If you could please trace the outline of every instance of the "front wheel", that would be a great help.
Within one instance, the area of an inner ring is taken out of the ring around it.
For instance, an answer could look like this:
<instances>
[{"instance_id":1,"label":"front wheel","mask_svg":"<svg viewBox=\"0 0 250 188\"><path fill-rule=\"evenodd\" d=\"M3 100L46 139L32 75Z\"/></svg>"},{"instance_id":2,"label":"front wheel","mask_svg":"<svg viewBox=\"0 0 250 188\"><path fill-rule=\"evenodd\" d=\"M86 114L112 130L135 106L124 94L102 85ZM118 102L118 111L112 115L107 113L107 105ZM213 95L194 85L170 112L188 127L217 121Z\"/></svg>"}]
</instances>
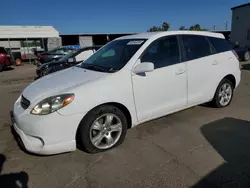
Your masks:
<instances>
[{"instance_id":1,"label":"front wheel","mask_svg":"<svg viewBox=\"0 0 250 188\"><path fill-rule=\"evenodd\" d=\"M1 63L0 65L0 72L2 72L4 68L4 67Z\"/></svg>"},{"instance_id":2,"label":"front wheel","mask_svg":"<svg viewBox=\"0 0 250 188\"><path fill-rule=\"evenodd\" d=\"M79 131L79 139L80 143L84 150L90 153L95 153L105 151L121 144L124 140L126 135L127 127L127 120L125 116L122 111L118 108L114 106L109 105L105 105L96 108L89 112L83 119L80 124Z\"/></svg>"},{"instance_id":3,"label":"front wheel","mask_svg":"<svg viewBox=\"0 0 250 188\"><path fill-rule=\"evenodd\" d=\"M247 50L247 52L245 52L244 57L244 61L248 61L250 58L250 54Z\"/></svg>"},{"instance_id":4,"label":"front wheel","mask_svg":"<svg viewBox=\"0 0 250 188\"><path fill-rule=\"evenodd\" d=\"M223 79L220 83L216 91L214 98L212 102L214 106L218 108L222 108L227 106L230 105L231 101L232 101L234 89L233 85L231 81L227 79Z\"/></svg>"}]
</instances>

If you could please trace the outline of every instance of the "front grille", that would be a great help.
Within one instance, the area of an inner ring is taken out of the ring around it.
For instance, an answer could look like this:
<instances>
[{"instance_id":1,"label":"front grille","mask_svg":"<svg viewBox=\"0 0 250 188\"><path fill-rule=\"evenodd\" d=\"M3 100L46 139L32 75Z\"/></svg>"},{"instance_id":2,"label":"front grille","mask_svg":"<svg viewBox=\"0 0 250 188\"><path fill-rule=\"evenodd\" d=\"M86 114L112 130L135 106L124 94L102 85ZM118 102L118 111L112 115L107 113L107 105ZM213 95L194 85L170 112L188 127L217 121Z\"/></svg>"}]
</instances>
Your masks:
<instances>
[{"instance_id":1,"label":"front grille","mask_svg":"<svg viewBox=\"0 0 250 188\"><path fill-rule=\"evenodd\" d=\"M21 98L21 105L23 109L27 109L30 105L30 101L27 99L22 95Z\"/></svg>"}]
</instances>

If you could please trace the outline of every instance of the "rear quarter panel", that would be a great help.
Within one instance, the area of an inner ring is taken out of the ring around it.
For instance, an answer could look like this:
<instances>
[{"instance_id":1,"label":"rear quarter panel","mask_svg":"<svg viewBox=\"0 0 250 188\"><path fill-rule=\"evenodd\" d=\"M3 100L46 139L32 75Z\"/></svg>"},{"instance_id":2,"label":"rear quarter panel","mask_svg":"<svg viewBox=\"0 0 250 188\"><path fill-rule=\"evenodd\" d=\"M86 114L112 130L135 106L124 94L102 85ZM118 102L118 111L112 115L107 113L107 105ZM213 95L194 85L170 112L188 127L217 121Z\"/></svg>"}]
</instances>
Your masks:
<instances>
[{"instance_id":1,"label":"rear quarter panel","mask_svg":"<svg viewBox=\"0 0 250 188\"><path fill-rule=\"evenodd\" d=\"M222 79L228 75L232 75L235 77L236 81L236 87L237 87L240 81L241 74L239 61L233 53L232 51L229 51L217 54L216 53L216 57L219 61L219 67L218 65L216 72L212 75L215 76L218 78L217 84L215 86L214 90L215 92L217 88Z\"/></svg>"}]
</instances>

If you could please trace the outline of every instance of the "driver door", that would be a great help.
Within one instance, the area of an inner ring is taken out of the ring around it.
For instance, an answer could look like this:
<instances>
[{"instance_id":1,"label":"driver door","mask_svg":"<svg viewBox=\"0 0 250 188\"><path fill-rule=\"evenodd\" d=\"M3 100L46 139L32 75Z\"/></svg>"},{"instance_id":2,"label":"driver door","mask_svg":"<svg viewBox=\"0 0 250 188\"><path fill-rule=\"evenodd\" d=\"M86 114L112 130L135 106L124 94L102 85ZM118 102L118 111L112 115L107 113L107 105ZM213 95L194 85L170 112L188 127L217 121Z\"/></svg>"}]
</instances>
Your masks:
<instances>
[{"instance_id":1,"label":"driver door","mask_svg":"<svg viewBox=\"0 0 250 188\"><path fill-rule=\"evenodd\" d=\"M136 74L132 73L132 78L134 94L135 101L138 119L139 122L145 121L165 115L183 108L187 105L187 72L185 63L181 63L181 55L178 40L176 36L168 36L157 40L150 44L148 48L144 52L139 60L140 63L147 62L152 62L154 65L154 71L141 74Z\"/></svg>"}]
</instances>

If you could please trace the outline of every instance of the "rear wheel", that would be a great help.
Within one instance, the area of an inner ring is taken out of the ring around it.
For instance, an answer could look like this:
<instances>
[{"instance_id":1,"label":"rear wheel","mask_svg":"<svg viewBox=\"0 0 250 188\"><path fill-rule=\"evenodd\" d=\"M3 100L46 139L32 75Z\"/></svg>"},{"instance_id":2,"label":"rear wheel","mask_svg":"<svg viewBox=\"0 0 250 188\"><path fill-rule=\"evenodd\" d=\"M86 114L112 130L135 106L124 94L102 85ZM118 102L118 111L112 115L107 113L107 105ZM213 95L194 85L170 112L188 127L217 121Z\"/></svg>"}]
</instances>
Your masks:
<instances>
[{"instance_id":1,"label":"rear wheel","mask_svg":"<svg viewBox=\"0 0 250 188\"><path fill-rule=\"evenodd\" d=\"M216 91L214 98L212 102L214 106L218 108L222 108L227 106L230 105L231 102L233 97L233 92L234 90L233 85L231 81L227 79L223 79L219 85Z\"/></svg>"},{"instance_id":2,"label":"rear wheel","mask_svg":"<svg viewBox=\"0 0 250 188\"><path fill-rule=\"evenodd\" d=\"M248 61L250 58L250 54L248 50L246 53L245 51L244 57L244 61Z\"/></svg>"},{"instance_id":3,"label":"rear wheel","mask_svg":"<svg viewBox=\"0 0 250 188\"><path fill-rule=\"evenodd\" d=\"M41 71L41 76L43 76L47 75L47 74L46 70L42 70L44 71Z\"/></svg>"},{"instance_id":4,"label":"rear wheel","mask_svg":"<svg viewBox=\"0 0 250 188\"><path fill-rule=\"evenodd\" d=\"M89 112L83 119L80 124L79 131L79 139L80 143L84 150L90 153L95 153L105 151L117 146L121 144L124 140L126 135L127 127L127 120L125 116L122 111L118 108L114 106L109 105L105 105L96 108Z\"/></svg>"},{"instance_id":5,"label":"rear wheel","mask_svg":"<svg viewBox=\"0 0 250 188\"><path fill-rule=\"evenodd\" d=\"M1 63L0 65L0 72L2 72L4 68L4 67Z\"/></svg>"}]
</instances>

